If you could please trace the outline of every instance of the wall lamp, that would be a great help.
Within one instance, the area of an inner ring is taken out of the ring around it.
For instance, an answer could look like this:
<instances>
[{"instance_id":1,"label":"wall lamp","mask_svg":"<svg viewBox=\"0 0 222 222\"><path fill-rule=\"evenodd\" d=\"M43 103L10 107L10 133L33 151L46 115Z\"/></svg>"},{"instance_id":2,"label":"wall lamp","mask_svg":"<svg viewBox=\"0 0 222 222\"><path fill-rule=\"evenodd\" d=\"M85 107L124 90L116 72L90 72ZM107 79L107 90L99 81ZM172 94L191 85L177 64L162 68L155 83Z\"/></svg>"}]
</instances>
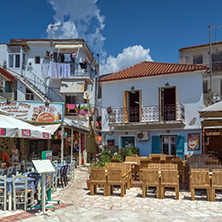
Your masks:
<instances>
[{"instance_id":1,"label":"wall lamp","mask_svg":"<svg viewBox=\"0 0 222 222\"><path fill-rule=\"evenodd\" d=\"M7 105L11 104L11 100L7 99L6 103Z\"/></svg>"},{"instance_id":2,"label":"wall lamp","mask_svg":"<svg viewBox=\"0 0 222 222\"><path fill-rule=\"evenodd\" d=\"M165 86L169 86L169 85L168 81L165 85Z\"/></svg>"},{"instance_id":3,"label":"wall lamp","mask_svg":"<svg viewBox=\"0 0 222 222\"><path fill-rule=\"evenodd\" d=\"M49 106L49 102L47 100L45 103L46 108L47 107Z\"/></svg>"},{"instance_id":4,"label":"wall lamp","mask_svg":"<svg viewBox=\"0 0 222 222\"><path fill-rule=\"evenodd\" d=\"M133 86L132 85L131 90L135 90L135 86Z\"/></svg>"}]
</instances>

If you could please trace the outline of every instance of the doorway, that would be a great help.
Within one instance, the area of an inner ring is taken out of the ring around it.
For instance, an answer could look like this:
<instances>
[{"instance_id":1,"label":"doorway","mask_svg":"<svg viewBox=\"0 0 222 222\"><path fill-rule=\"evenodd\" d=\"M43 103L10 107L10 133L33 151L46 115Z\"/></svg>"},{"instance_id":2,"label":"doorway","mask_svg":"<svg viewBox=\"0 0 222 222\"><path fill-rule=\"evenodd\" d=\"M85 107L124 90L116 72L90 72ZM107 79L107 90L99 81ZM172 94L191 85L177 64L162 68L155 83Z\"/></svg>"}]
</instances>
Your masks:
<instances>
[{"instance_id":1,"label":"doorway","mask_svg":"<svg viewBox=\"0 0 222 222\"><path fill-rule=\"evenodd\" d=\"M160 90L160 119L164 121L172 120L176 120L176 87L167 87L165 88L161 87Z\"/></svg>"},{"instance_id":2,"label":"doorway","mask_svg":"<svg viewBox=\"0 0 222 222\"><path fill-rule=\"evenodd\" d=\"M135 146L135 141L134 137L122 137L122 148L132 148L130 147Z\"/></svg>"},{"instance_id":3,"label":"doorway","mask_svg":"<svg viewBox=\"0 0 222 222\"><path fill-rule=\"evenodd\" d=\"M176 157L176 136L162 136L162 153L168 155L175 155Z\"/></svg>"},{"instance_id":4,"label":"doorway","mask_svg":"<svg viewBox=\"0 0 222 222\"><path fill-rule=\"evenodd\" d=\"M129 118L130 122L139 122L139 106L140 108L139 101L139 91L129 91Z\"/></svg>"}]
</instances>

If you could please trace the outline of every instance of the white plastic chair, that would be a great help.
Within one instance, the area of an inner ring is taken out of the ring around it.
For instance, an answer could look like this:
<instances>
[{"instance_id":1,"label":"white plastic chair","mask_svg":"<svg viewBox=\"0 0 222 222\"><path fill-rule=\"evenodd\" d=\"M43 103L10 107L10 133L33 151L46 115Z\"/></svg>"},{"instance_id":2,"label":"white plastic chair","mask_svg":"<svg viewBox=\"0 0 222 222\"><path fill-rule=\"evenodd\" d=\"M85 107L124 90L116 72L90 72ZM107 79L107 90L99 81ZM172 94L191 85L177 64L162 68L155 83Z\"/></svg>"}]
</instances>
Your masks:
<instances>
[{"instance_id":1,"label":"white plastic chair","mask_svg":"<svg viewBox=\"0 0 222 222\"><path fill-rule=\"evenodd\" d=\"M27 183L28 185L28 180L27 176L18 175L16 176L12 176L13 180L13 200L14 210L16 210L16 206L19 205L24 205L24 211L26 211L28 206L30 206L34 204L34 193L32 189L28 189ZM30 194L30 197L28 197L28 194ZM28 202L29 200L29 204Z\"/></svg>"},{"instance_id":2,"label":"white plastic chair","mask_svg":"<svg viewBox=\"0 0 222 222\"><path fill-rule=\"evenodd\" d=\"M4 169L0 169L0 176L3 176L4 174L5 169L4 171Z\"/></svg>"},{"instance_id":3,"label":"white plastic chair","mask_svg":"<svg viewBox=\"0 0 222 222\"><path fill-rule=\"evenodd\" d=\"M3 209L4 209L5 212L6 210L7 199L6 184L6 175L4 176L0 176L0 205L4 205Z\"/></svg>"},{"instance_id":4,"label":"white plastic chair","mask_svg":"<svg viewBox=\"0 0 222 222\"><path fill-rule=\"evenodd\" d=\"M15 167L11 166L13 167L9 167L7 170L7 172L6 176L9 177L13 172Z\"/></svg>"},{"instance_id":5,"label":"white plastic chair","mask_svg":"<svg viewBox=\"0 0 222 222\"><path fill-rule=\"evenodd\" d=\"M51 189L52 193L56 192L57 190L57 183L58 177L57 179L58 171L58 166L53 167L55 168L55 172L52 173L52 188Z\"/></svg>"},{"instance_id":6,"label":"white plastic chair","mask_svg":"<svg viewBox=\"0 0 222 222\"><path fill-rule=\"evenodd\" d=\"M18 164L14 167L16 167L16 171L19 171L17 172L21 171L21 164Z\"/></svg>"}]
</instances>

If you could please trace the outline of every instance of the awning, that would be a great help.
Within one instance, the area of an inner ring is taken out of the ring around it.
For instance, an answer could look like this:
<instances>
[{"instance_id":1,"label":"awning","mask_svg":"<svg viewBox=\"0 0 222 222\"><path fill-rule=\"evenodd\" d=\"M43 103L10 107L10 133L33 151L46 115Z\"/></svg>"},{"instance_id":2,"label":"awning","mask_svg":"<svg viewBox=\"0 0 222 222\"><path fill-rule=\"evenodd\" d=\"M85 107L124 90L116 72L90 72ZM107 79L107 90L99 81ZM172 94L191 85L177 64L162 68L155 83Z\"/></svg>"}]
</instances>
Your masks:
<instances>
[{"instance_id":1,"label":"awning","mask_svg":"<svg viewBox=\"0 0 222 222\"><path fill-rule=\"evenodd\" d=\"M13 75L5 69L1 67L0 68L0 76L3 78L7 81L13 81L15 78L15 76Z\"/></svg>"},{"instance_id":2,"label":"awning","mask_svg":"<svg viewBox=\"0 0 222 222\"><path fill-rule=\"evenodd\" d=\"M35 127L37 127L48 131L52 134L50 135L54 135L55 131L59 128L61 124L48 124L46 125L39 125Z\"/></svg>"},{"instance_id":3,"label":"awning","mask_svg":"<svg viewBox=\"0 0 222 222\"><path fill-rule=\"evenodd\" d=\"M74 82L72 81L63 81L61 82L60 93L72 94L79 93L84 93L85 82L83 81Z\"/></svg>"},{"instance_id":4,"label":"awning","mask_svg":"<svg viewBox=\"0 0 222 222\"><path fill-rule=\"evenodd\" d=\"M222 101L221 101L219 102L218 102L203 109L199 111L200 117L201 118L217 117L222 117Z\"/></svg>"},{"instance_id":5,"label":"awning","mask_svg":"<svg viewBox=\"0 0 222 222\"><path fill-rule=\"evenodd\" d=\"M75 45L77 44L57 44L56 43L55 48L60 49L77 49L82 47L84 45L80 44Z\"/></svg>"}]
</instances>

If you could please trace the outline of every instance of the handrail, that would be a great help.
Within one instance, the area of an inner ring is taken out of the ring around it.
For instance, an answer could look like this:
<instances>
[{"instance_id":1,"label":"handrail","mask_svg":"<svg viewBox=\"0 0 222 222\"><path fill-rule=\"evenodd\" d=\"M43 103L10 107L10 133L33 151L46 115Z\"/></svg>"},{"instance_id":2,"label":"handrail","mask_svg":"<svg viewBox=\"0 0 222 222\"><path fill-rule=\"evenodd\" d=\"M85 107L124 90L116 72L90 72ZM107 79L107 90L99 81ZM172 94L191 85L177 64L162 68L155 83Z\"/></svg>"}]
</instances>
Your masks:
<instances>
[{"instance_id":1,"label":"handrail","mask_svg":"<svg viewBox=\"0 0 222 222\"><path fill-rule=\"evenodd\" d=\"M127 108L114 108L113 107L112 112L109 116L109 124L116 124L142 122L150 122L171 121L176 121L180 120L184 121L185 119L185 108L183 104L177 104L175 105L167 105L163 107L159 106L160 105L150 106L145 106L141 107L141 110L139 107Z\"/></svg>"}]
</instances>

